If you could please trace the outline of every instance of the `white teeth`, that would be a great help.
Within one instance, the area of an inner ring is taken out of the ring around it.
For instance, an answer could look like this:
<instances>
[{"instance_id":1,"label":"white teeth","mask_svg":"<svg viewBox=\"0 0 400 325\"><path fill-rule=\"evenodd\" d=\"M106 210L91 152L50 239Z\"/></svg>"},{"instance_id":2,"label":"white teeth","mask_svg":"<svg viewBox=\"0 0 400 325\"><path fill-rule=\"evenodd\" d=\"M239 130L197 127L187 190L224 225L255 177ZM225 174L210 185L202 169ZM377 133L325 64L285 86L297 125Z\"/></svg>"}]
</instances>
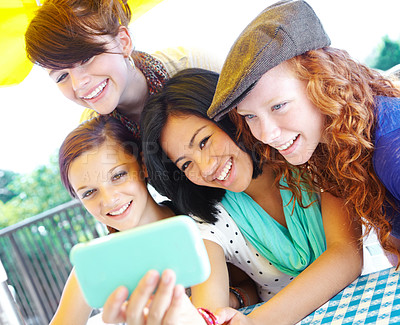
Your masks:
<instances>
[{"instance_id":1,"label":"white teeth","mask_svg":"<svg viewBox=\"0 0 400 325\"><path fill-rule=\"evenodd\" d=\"M280 151L288 149L293 143L297 138L298 136L297 134L295 137L286 143L281 146L277 147L275 148Z\"/></svg>"},{"instance_id":2,"label":"white teeth","mask_svg":"<svg viewBox=\"0 0 400 325\"><path fill-rule=\"evenodd\" d=\"M107 80L106 80L101 84L87 96L85 97L83 97L83 99L87 99L88 100L93 98L99 95L100 93L104 88L107 84Z\"/></svg>"},{"instance_id":3,"label":"white teeth","mask_svg":"<svg viewBox=\"0 0 400 325\"><path fill-rule=\"evenodd\" d=\"M113 216L122 214L130 205L132 201L130 201L130 202L121 207L119 210L113 212L109 212L108 214Z\"/></svg>"},{"instance_id":4,"label":"white teeth","mask_svg":"<svg viewBox=\"0 0 400 325\"><path fill-rule=\"evenodd\" d=\"M217 178L218 180L222 181L226 179L229 174L230 171L232 166L232 159L230 159L225 166L221 173Z\"/></svg>"}]
</instances>

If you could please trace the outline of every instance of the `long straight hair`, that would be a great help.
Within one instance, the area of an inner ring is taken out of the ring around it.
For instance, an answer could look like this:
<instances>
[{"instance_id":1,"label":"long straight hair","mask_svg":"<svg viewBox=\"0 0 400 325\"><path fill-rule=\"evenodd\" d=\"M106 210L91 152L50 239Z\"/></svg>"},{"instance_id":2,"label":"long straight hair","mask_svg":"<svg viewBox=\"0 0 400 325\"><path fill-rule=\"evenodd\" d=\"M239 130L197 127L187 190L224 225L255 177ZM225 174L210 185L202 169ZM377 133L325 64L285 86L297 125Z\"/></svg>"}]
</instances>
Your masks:
<instances>
[{"instance_id":1,"label":"long straight hair","mask_svg":"<svg viewBox=\"0 0 400 325\"><path fill-rule=\"evenodd\" d=\"M169 116L189 116L194 115L213 122L220 128L244 151L252 157L253 165L253 178L257 177L262 170L258 156L251 153L236 138L236 126L227 118L215 123L207 117L207 110L211 103L216 87L219 75L213 72L201 69L186 69L176 74L166 83L161 91L150 98L141 115L141 127L143 146L143 154L149 177L150 182L159 193L168 197L184 213L190 213L208 222L216 222L218 210L215 205L220 201L225 193L224 189L201 186L192 183L180 169L170 160L162 149L160 143L161 134Z\"/></svg>"}]
</instances>

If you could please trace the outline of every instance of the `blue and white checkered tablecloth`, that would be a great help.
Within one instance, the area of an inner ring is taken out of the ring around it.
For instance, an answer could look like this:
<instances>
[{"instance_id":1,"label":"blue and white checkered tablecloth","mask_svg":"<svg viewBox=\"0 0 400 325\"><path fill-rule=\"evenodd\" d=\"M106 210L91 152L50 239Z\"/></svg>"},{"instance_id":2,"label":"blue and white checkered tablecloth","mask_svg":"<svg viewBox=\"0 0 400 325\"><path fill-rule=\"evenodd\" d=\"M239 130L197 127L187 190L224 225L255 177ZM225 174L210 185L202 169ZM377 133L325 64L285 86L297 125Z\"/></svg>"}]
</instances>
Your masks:
<instances>
[{"instance_id":1,"label":"blue and white checkered tablecloth","mask_svg":"<svg viewBox=\"0 0 400 325\"><path fill-rule=\"evenodd\" d=\"M390 324L400 324L400 272L396 271L394 267L382 271L361 276L330 300L297 324L302 325L308 324L312 325L323 324L351 324L355 325L368 324L377 324L381 325ZM244 308L241 311L246 314L250 313L254 309L261 305L261 304Z\"/></svg>"}]
</instances>

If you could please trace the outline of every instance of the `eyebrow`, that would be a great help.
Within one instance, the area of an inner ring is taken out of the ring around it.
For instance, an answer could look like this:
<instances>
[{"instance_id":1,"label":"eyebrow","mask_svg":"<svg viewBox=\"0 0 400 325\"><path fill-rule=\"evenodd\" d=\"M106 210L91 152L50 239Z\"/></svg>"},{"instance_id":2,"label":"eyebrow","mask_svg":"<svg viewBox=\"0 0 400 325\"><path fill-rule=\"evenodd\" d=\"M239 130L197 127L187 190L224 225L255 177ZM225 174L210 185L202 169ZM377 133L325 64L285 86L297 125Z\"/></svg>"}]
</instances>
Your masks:
<instances>
[{"instance_id":1,"label":"eyebrow","mask_svg":"<svg viewBox=\"0 0 400 325\"><path fill-rule=\"evenodd\" d=\"M108 171L107 174L108 175L112 174L116 168L117 169L119 167L126 165L128 165L128 163L124 163L120 164L116 166L115 166ZM84 185L80 187L75 191L77 192L88 187L89 187L91 186Z\"/></svg>"},{"instance_id":2,"label":"eyebrow","mask_svg":"<svg viewBox=\"0 0 400 325\"><path fill-rule=\"evenodd\" d=\"M199 133L202 130L207 127L206 125L204 126L199 128L193 135L189 143L189 148L192 148L193 146L194 141L196 137ZM178 158L174 163L176 166L177 164L180 160L184 159L184 156L182 156Z\"/></svg>"}]
</instances>

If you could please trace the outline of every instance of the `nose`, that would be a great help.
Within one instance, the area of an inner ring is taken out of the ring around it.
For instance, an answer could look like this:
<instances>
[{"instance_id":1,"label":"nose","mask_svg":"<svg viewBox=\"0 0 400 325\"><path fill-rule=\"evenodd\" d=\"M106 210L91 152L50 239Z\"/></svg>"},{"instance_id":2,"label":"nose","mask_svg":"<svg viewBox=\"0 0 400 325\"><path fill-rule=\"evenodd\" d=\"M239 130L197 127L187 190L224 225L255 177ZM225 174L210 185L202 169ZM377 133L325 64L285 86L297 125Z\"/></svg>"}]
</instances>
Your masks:
<instances>
[{"instance_id":1,"label":"nose","mask_svg":"<svg viewBox=\"0 0 400 325\"><path fill-rule=\"evenodd\" d=\"M85 71L83 67L77 66L79 67L71 68L69 72L72 85L74 91L81 89L89 82L89 76Z\"/></svg>"},{"instance_id":2,"label":"nose","mask_svg":"<svg viewBox=\"0 0 400 325\"><path fill-rule=\"evenodd\" d=\"M270 144L274 142L281 134L281 130L279 126L271 119L265 120L267 119L262 119L264 120L260 120L256 128L256 130L251 130L254 136L259 140L266 144Z\"/></svg>"},{"instance_id":3,"label":"nose","mask_svg":"<svg viewBox=\"0 0 400 325\"><path fill-rule=\"evenodd\" d=\"M103 208L107 210L112 208L116 206L118 202L118 196L116 192L109 188L104 188L100 189L101 188L98 189L100 196L100 203L102 207ZM105 211L106 213L109 211Z\"/></svg>"},{"instance_id":4,"label":"nose","mask_svg":"<svg viewBox=\"0 0 400 325\"><path fill-rule=\"evenodd\" d=\"M217 162L215 158L210 156L210 152L202 152L202 154L199 154L195 159L195 161L200 171L201 177L206 179L211 177L210 176L215 172L217 166L216 164Z\"/></svg>"}]
</instances>

